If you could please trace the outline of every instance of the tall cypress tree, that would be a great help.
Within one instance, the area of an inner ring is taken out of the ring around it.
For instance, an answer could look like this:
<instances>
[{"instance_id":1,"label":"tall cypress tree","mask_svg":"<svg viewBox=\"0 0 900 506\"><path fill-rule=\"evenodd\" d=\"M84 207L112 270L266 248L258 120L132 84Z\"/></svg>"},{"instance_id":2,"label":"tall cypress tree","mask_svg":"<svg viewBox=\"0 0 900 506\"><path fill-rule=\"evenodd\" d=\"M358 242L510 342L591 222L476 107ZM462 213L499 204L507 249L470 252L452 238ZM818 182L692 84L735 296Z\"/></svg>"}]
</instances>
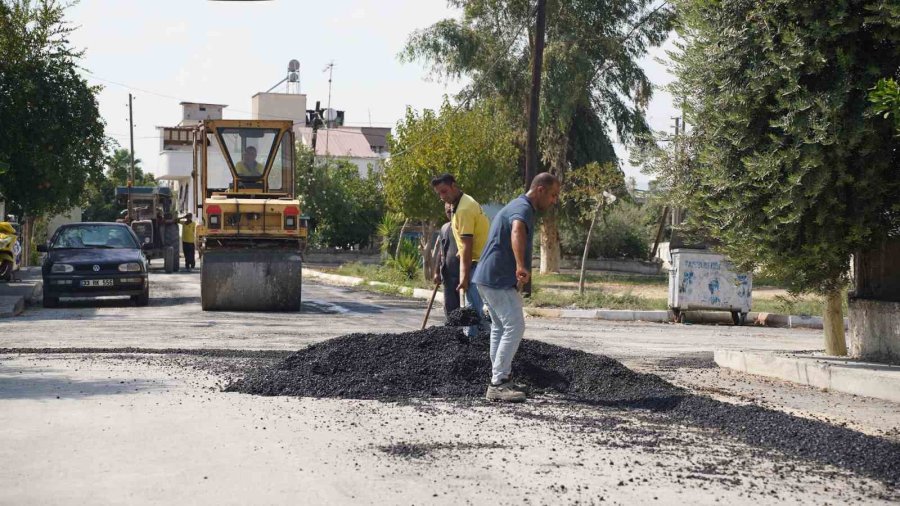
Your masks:
<instances>
[{"instance_id":1,"label":"tall cypress tree","mask_svg":"<svg viewBox=\"0 0 900 506\"><path fill-rule=\"evenodd\" d=\"M850 255L875 243L900 225L900 157L892 121L874 113L867 96L880 78L896 74L900 65L900 3L896 0L765 0L678 0L682 43L672 56L677 80L672 90L683 101L696 152L690 171L668 179L679 181L674 194L688 210L687 228L720 242L722 251L744 267L762 266L785 281L794 292L811 291L826 294L826 350L833 354L845 354L839 292L847 284Z\"/></svg>"}]
</instances>

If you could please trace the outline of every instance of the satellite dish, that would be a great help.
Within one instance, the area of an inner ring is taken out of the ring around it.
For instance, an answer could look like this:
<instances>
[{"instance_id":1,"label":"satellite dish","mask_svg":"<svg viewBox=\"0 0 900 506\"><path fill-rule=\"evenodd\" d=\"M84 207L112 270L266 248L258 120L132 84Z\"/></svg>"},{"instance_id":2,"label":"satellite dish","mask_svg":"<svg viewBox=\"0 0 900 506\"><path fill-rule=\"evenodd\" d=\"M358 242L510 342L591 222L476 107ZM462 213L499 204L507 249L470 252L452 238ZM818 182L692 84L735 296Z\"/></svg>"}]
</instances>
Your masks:
<instances>
[{"instance_id":1,"label":"satellite dish","mask_svg":"<svg viewBox=\"0 0 900 506\"><path fill-rule=\"evenodd\" d=\"M300 62L295 59L291 59L288 65L288 71L291 72L295 72L299 71L300 67Z\"/></svg>"}]
</instances>

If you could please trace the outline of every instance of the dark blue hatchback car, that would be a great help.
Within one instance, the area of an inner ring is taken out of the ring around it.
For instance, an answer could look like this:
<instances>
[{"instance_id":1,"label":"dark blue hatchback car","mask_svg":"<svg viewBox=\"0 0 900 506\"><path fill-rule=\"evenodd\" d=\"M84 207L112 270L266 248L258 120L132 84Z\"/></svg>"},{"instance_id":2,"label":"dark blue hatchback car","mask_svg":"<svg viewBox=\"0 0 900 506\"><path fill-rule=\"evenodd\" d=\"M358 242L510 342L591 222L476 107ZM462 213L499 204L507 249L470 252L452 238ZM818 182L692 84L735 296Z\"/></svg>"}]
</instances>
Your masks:
<instances>
[{"instance_id":1,"label":"dark blue hatchback car","mask_svg":"<svg viewBox=\"0 0 900 506\"><path fill-rule=\"evenodd\" d=\"M47 253L42 266L43 288L43 306L52 307L57 305L60 297L128 296L140 307L149 304L148 263L135 234L128 225L117 223L76 223L60 226L47 245L40 245L38 250Z\"/></svg>"}]
</instances>

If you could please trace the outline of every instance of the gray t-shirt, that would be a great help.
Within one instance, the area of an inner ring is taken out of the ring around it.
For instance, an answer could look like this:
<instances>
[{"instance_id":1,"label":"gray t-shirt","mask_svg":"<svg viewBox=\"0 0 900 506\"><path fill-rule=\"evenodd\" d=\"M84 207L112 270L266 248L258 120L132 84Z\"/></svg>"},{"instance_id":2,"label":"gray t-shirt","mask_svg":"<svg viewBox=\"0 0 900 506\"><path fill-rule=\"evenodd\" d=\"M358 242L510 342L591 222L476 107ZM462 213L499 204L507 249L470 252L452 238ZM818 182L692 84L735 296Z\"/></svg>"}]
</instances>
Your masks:
<instances>
[{"instance_id":1,"label":"gray t-shirt","mask_svg":"<svg viewBox=\"0 0 900 506\"><path fill-rule=\"evenodd\" d=\"M440 266L442 274L442 276L458 280L459 276L459 266L460 262L456 243L451 230L451 224L448 222L443 225L440 232L440 245L444 264Z\"/></svg>"},{"instance_id":2,"label":"gray t-shirt","mask_svg":"<svg viewBox=\"0 0 900 506\"><path fill-rule=\"evenodd\" d=\"M526 255L526 261L531 258L534 232L534 209L531 203L525 195L521 195L507 204L492 220L487 241L481 255L479 263L472 280L475 284L504 289L516 287L517 283L516 274L516 262L512 247L511 236L513 222L518 220L524 223L527 230Z\"/></svg>"}]
</instances>

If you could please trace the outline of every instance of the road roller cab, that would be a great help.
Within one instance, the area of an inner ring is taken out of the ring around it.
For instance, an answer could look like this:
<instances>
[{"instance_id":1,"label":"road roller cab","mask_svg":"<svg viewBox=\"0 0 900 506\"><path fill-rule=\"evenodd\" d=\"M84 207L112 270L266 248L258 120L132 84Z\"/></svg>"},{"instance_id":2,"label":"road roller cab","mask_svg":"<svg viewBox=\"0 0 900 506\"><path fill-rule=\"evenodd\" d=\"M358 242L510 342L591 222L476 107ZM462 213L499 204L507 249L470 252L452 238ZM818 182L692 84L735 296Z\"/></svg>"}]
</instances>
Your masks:
<instances>
[{"instance_id":1,"label":"road roller cab","mask_svg":"<svg viewBox=\"0 0 900 506\"><path fill-rule=\"evenodd\" d=\"M204 310L298 310L300 306L301 274L301 257L307 237L306 220L302 217L300 203L295 194L294 175L294 140L291 121L241 120L206 120L198 126L194 142L195 188L201 221L197 228L197 242L202 259L201 284L202 306Z\"/></svg>"}]
</instances>

